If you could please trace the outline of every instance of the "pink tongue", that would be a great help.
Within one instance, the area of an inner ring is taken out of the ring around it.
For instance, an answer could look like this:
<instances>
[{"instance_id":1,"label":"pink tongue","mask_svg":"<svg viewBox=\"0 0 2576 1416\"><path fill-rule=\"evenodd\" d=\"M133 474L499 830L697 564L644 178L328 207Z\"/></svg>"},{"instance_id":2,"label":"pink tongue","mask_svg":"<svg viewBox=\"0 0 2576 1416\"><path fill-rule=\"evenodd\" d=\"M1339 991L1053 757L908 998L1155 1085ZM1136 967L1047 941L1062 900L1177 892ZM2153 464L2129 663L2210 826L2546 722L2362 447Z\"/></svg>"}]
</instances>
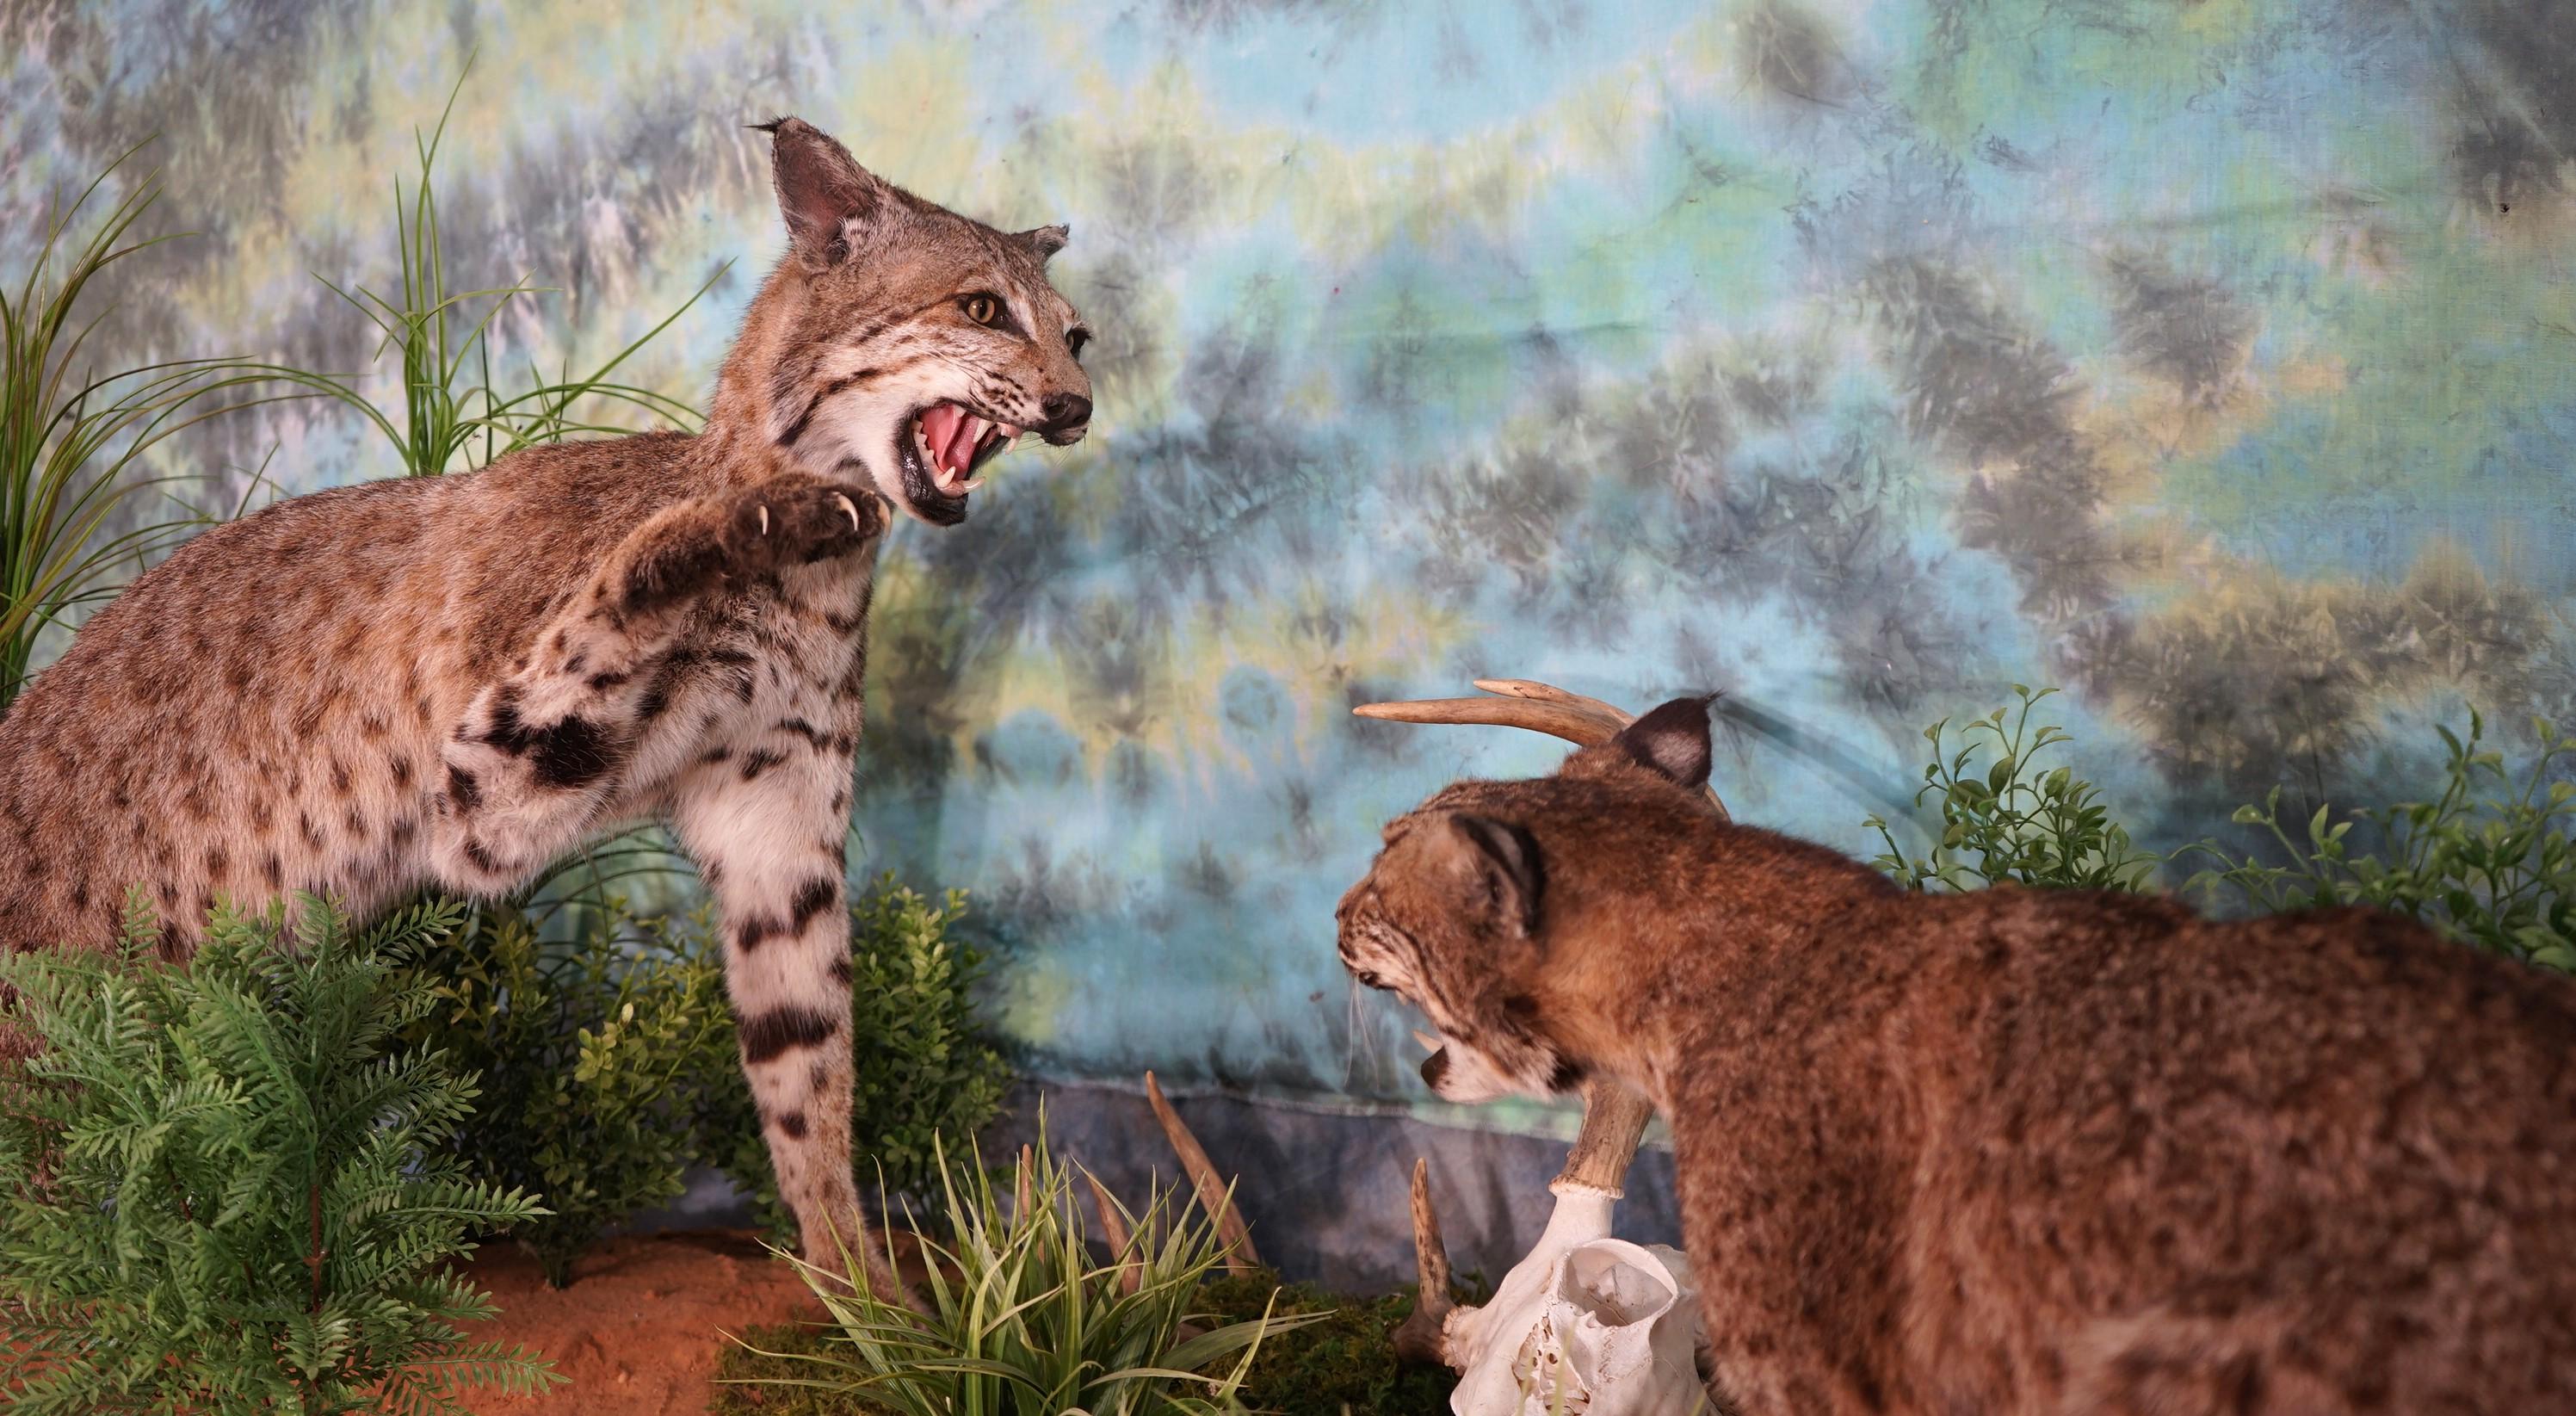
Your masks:
<instances>
[{"instance_id":1,"label":"pink tongue","mask_svg":"<svg viewBox=\"0 0 2576 1416\"><path fill-rule=\"evenodd\" d=\"M970 466L978 438L970 435L968 421L961 416L954 434L942 453L942 459L952 470L961 474Z\"/></svg>"},{"instance_id":2,"label":"pink tongue","mask_svg":"<svg viewBox=\"0 0 2576 1416\"><path fill-rule=\"evenodd\" d=\"M920 418L925 441L936 462L944 463L948 461L947 450L963 421L963 410L954 404L940 403L924 411Z\"/></svg>"}]
</instances>

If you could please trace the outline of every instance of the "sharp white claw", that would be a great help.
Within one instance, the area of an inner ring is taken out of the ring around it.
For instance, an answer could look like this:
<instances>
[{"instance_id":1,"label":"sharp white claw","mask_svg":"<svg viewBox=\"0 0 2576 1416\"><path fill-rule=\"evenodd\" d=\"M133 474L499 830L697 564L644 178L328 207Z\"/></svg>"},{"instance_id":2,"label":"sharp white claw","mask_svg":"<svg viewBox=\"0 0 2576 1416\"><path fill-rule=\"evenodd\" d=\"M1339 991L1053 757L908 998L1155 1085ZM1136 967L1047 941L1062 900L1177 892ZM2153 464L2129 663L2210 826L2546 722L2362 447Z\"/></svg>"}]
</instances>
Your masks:
<instances>
[{"instance_id":1,"label":"sharp white claw","mask_svg":"<svg viewBox=\"0 0 2576 1416\"><path fill-rule=\"evenodd\" d=\"M840 508L849 519L852 530L857 531L860 527L860 518L854 503L846 494L836 494L836 501Z\"/></svg>"},{"instance_id":2,"label":"sharp white claw","mask_svg":"<svg viewBox=\"0 0 2576 1416\"><path fill-rule=\"evenodd\" d=\"M1438 1039L1419 1030L1414 1030L1411 1035L1427 1053L1437 1052L1441 1045Z\"/></svg>"},{"instance_id":3,"label":"sharp white claw","mask_svg":"<svg viewBox=\"0 0 2576 1416\"><path fill-rule=\"evenodd\" d=\"M769 513L765 504L757 507L759 534L767 536L769 528Z\"/></svg>"}]
</instances>

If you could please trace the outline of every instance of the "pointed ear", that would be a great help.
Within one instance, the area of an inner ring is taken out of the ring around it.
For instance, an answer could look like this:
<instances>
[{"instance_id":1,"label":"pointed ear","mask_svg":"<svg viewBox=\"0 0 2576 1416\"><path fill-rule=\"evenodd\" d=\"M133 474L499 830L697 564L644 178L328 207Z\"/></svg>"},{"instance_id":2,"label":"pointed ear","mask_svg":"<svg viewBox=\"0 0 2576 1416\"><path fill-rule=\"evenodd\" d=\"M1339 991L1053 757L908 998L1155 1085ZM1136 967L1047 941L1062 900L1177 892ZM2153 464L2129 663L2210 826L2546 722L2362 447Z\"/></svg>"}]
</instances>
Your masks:
<instances>
[{"instance_id":1,"label":"pointed ear","mask_svg":"<svg viewBox=\"0 0 2576 1416\"><path fill-rule=\"evenodd\" d=\"M855 232L886 218L893 203L891 186L859 166L840 143L803 120L789 117L753 126L773 136L773 182L795 255L811 271L822 271L847 259Z\"/></svg>"},{"instance_id":2,"label":"pointed ear","mask_svg":"<svg viewBox=\"0 0 2576 1416\"><path fill-rule=\"evenodd\" d=\"M1067 245L1069 238L1069 227L1063 224L1055 224L1017 233L1017 238L1032 250L1042 265Z\"/></svg>"},{"instance_id":3,"label":"pointed ear","mask_svg":"<svg viewBox=\"0 0 2576 1416\"><path fill-rule=\"evenodd\" d=\"M1706 786L1712 766L1709 706L1713 694L1671 700L1637 719L1611 740L1638 763L1688 790Z\"/></svg>"},{"instance_id":4,"label":"pointed ear","mask_svg":"<svg viewBox=\"0 0 2576 1416\"><path fill-rule=\"evenodd\" d=\"M1536 932L1544 888L1544 866L1536 841L1522 826L1459 812L1447 818L1453 858L1466 885L1464 911L1510 937L1527 938Z\"/></svg>"}]
</instances>

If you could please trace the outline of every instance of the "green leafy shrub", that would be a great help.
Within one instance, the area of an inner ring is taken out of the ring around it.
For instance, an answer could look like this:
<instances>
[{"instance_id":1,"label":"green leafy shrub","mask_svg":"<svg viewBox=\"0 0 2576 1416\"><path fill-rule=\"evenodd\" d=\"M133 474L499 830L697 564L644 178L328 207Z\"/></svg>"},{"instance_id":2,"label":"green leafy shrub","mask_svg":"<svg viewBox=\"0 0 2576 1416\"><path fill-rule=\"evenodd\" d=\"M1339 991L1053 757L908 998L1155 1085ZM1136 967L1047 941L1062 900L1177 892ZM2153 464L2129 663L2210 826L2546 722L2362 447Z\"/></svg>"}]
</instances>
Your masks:
<instances>
[{"instance_id":1,"label":"green leafy shrub","mask_svg":"<svg viewBox=\"0 0 2576 1416\"><path fill-rule=\"evenodd\" d=\"M594 889L567 906L569 927L545 929L540 905L490 907L420 956L412 970L437 1006L407 1028L407 1039L444 1050L489 1078L472 1135L453 1140L454 1157L485 1182L539 1193L554 1213L512 1232L558 1286L570 1280L574 1260L612 1225L680 1194L690 1165L719 1168L754 1198L764 1223L785 1234L793 1219L778 1199L757 1114L739 1070L736 1029L724 992L721 936L705 914L640 920L613 894ZM916 1196L935 1180L938 1137L972 1137L995 1116L1011 1070L979 1022L972 991L984 972L983 956L951 933L966 911L960 892L934 904L887 876L852 905L853 1036L859 1039L852 1125L854 1160L862 1176L881 1172L891 1193Z\"/></svg>"},{"instance_id":2,"label":"green leafy shrub","mask_svg":"<svg viewBox=\"0 0 2576 1416\"><path fill-rule=\"evenodd\" d=\"M875 1409L903 1416L1053 1416L1076 1410L1099 1416L1242 1411L1241 1387L1265 1340L1316 1319L1268 1313L1193 1334L1188 1327L1207 1316L1204 1285L1227 1251L1214 1223L1182 1187L1154 1192L1141 1213L1124 1208L1093 1181L1047 1154L1041 1123L1039 1145L1021 1155L1008 1204L981 1162L951 1165L935 1150L943 1243L915 1223L910 1236L929 1265L925 1313L847 1286L823 1271L798 1263L829 1317L820 1349L758 1353L793 1375L768 1375L760 1383L864 1402L844 1409ZM1093 1260L1085 1209L1099 1215L1109 1261ZM889 1232L885 1257L891 1267L896 1252Z\"/></svg>"},{"instance_id":3,"label":"green leafy shrub","mask_svg":"<svg viewBox=\"0 0 2576 1416\"><path fill-rule=\"evenodd\" d=\"M2517 783L2499 753L2484 747L2485 720L2473 710L2466 741L2447 727L2437 727L2445 748L2445 785L2436 799L2355 810L2332 824L2329 806L2320 805L2306 822L2305 843L2294 840L2280 818L2277 788L2263 805L2239 808L2234 822L2262 828L2281 848L2287 864L2267 864L2204 841L2176 854L2214 860L2184 885L2217 904L2242 903L2265 912L2354 903L2384 909L2422 921L2455 939L2561 972L2576 972L2576 847L2567 830L2576 810L2576 785L2552 778L2554 763L2576 753L2576 744L2542 719L2533 724L2540 751ZM2376 852L2356 852L2348 841L2356 824L2368 824Z\"/></svg>"},{"instance_id":4,"label":"green leafy shrub","mask_svg":"<svg viewBox=\"0 0 2576 1416\"><path fill-rule=\"evenodd\" d=\"M925 1198L938 1186L941 1142L964 1143L994 1119L1012 1076L1011 1066L982 1023L974 994L988 967L985 955L955 932L967 913L965 894L952 889L935 903L902 884L889 872L852 903L854 1079L852 1136L858 1173L879 1175L890 1196ZM708 1139L707 1159L752 1194L766 1222L784 1234L790 1218L778 1199L755 1108L738 1080L728 1087L707 1089L699 1132Z\"/></svg>"},{"instance_id":5,"label":"green leafy shrub","mask_svg":"<svg viewBox=\"0 0 2576 1416\"><path fill-rule=\"evenodd\" d=\"M2576 974L2576 785L2563 779L2576 743L2545 720L2533 720L2538 753L2518 777L2486 743L2484 717L2472 709L2467 737L2437 725L2444 750L2443 788L2433 800L2350 810L2338 821L2327 804L2315 808L2298 839L2281 817L2280 790L2233 813L2235 824L2260 828L2280 850L2277 863L2204 839L2163 857L2136 847L2100 803L2098 789L2063 765L2042 773L2030 759L2071 739L2054 724L2030 728L2031 709L2051 692L2012 686L2019 705L1970 722L1957 753L1941 756L1947 719L1924 730L1935 746L1917 802L1940 798L1940 834L1927 856L1908 857L1882 818L1867 819L1888 848L1874 863L1911 888L1971 889L2008 880L2031 886L2148 890L2160 866L2204 862L2180 887L2214 910L2264 913L2349 904L2380 908L2418 920L2455 939L2536 965ZM1977 756L1996 753L1979 774Z\"/></svg>"},{"instance_id":6,"label":"green leafy shrub","mask_svg":"<svg viewBox=\"0 0 2576 1416\"><path fill-rule=\"evenodd\" d=\"M458 923L453 905L404 911L356 936L328 908L307 901L289 948L278 924L216 914L207 940L185 968L157 960L155 920L139 903L130 914L119 956L50 951L0 959L0 982L18 991L17 1019L44 1048L0 1077L0 1390L14 1413L461 1412L453 1393L471 1385L528 1393L557 1378L529 1352L463 1340L455 1323L491 1316L489 1300L444 1265L471 1252L469 1236L542 1216L534 1198L465 1177L448 1147L476 1096L471 1081L435 1052L399 1044L400 1031L435 1005L402 967Z\"/></svg>"},{"instance_id":7,"label":"green leafy shrub","mask_svg":"<svg viewBox=\"0 0 2576 1416\"><path fill-rule=\"evenodd\" d=\"M581 912L568 942L548 943L526 907L490 906L416 958L408 981L436 1002L404 1032L407 1041L442 1051L486 1077L473 1131L450 1138L452 1158L487 1183L541 1194L552 1213L513 1229L513 1239L536 1258L552 1285L568 1283L573 1261L611 1225L682 1193L685 1169L700 1156L699 1097L714 1091L741 1091L721 969L703 920L638 922L614 899Z\"/></svg>"},{"instance_id":8,"label":"green leafy shrub","mask_svg":"<svg viewBox=\"0 0 2576 1416\"><path fill-rule=\"evenodd\" d=\"M1873 815L1864 824L1878 832L1887 850L1874 862L1908 888L1966 890L2008 882L2038 887L2144 890L2161 862L2159 855L2134 847L2126 830L2110 819L2097 787L2062 764L2043 771L2036 758L2072 738L2055 724L2030 725L2033 707L2057 690L2012 685L2018 708L2002 707L1962 727L1956 752L1943 756L1947 718L1923 731L1934 748L1915 805L1938 798L1939 824L1929 853L1909 858L1883 818Z\"/></svg>"}]
</instances>

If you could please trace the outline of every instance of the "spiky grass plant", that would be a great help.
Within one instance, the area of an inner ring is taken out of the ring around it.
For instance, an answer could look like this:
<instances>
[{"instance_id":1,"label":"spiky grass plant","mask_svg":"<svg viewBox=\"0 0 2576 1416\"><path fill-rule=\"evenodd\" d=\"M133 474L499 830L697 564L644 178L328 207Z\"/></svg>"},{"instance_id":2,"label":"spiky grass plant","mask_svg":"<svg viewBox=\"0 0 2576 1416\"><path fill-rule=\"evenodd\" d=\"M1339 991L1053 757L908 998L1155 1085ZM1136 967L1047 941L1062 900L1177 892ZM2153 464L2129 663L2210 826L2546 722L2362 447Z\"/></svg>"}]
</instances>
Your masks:
<instances>
[{"instance_id":1,"label":"spiky grass plant","mask_svg":"<svg viewBox=\"0 0 2576 1416\"><path fill-rule=\"evenodd\" d=\"M848 1285L799 1259L798 1268L829 1315L820 1352L759 1352L804 1376L762 1378L760 1385L811 1388L901 1416L1147 1416L1241 1411L1240 1388L1264 1338L1316 1320L1316 1316L1282 1317L1265 1307L1259 1316L1199 1333L1191 1325L1208 1317L1202 1286L1227 1253L1214 1222L1181 1188L1154 1191L1141 1212L1126 1209L1090 1176L1048 1154L1042 1117L1038 1145L1021 1153L1006 1197L980 1159L959 1165L942 1148L936 1158L943 1204L938 1225L905 1224L929 1269L923 1311ZM1095 1263L1083 1214L1086 1201L1098 1216L1108 1260ZM889 1227L885 1260L892 1269L895 1250Z\"/></svg>"},{"instance_id":2,"label":"spiky grass plant","mask_svg":"<svg viewBox=\"0 0 2576 1416\"><path fill-rule=\"evenodd\" d=\"M584 434L617 434L634 429L591 419L578 411L586 400L620 406L689 430L702 420L688 403L657 391L612 379L629 357L674 324L715 282L712 278L670 315L583 377L566 370L549 379L529 365L522 388L506 393L495 379L490 333L494 324L514 299L547 291L522 279L506 286L458 291L450 288L433 179L435 161L448 119L472 65L469 60L431 133L415 135L416 176L409 186L396 177L393 208L400 273L399 291L388 294L316 278L376 327L381 337L375 357L393 351L401 367L404 400L397 411L379 408L354 377L288 368L273 369L275 376L353 409L393 447L406 476L430 476L483 465L518 449Z\"/></svg>"},{"instance_id":3,"label":"spiky grass plant","mask_svg":"<svg viewBox=\"0 0 2576 1416\"><path fill-rule=\"evenodd\" d=\"M438 1053L399 1046L397 1033L436 1002L401 966L458 923L453 903L403 910L358 935L327 907L306 900L290 946L280 923L216 913L207 940L185 967L158 959L159 926L137 896L118 956L61 950L0 958L0 993L17 992L12 1020L42 1045L33 1059L0 1062L0 1405L23 1416L105 1413L460 1413L459 1388L537 1391L557 1378L526 1350L465 1341L455 1324L493 1315L488 1298L446 1266L473 1250L468 1238L543 1215L533 1196L467 1180L445 1146L470 1112L474 1086Z\"/></svg>"},{"instance_id":4,"label":"spiky grass plant","mask_svg":"<svg viewBox=\"0 0 2576 1416\"><path fill-rule=\"evenodd\" d=\"M112 594L149 558L214 519L169 495L175 478L154 472L153 454L165 441L209 418L267 398L209 402L216 396L267 380L259 366L234 358L183 359L100 373L83 363L84 346L115 306L100 307L83 322L74 315L90 288L120 262L183 233L137 237L136 229L161 195L158 169L142 173L82 235L82 215L141 148L120 153L79 195L49 214L38 251L13 292L0 287L0 713L30 676L38 637Z\"/></svg>"}]
</instances>

